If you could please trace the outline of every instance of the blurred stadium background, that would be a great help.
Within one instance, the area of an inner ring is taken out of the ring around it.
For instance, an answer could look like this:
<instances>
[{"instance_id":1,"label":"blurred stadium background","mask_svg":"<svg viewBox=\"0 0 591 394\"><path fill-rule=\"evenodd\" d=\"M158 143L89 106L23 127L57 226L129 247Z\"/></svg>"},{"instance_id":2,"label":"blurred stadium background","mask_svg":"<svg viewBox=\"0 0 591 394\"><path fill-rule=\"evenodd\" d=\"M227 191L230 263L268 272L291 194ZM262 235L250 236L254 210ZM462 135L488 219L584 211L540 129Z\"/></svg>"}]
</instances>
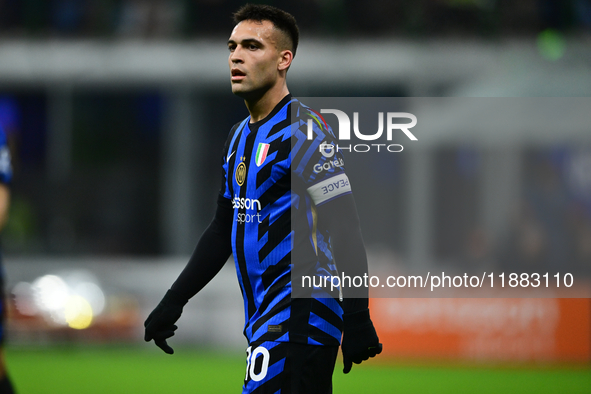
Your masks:
<instances>
[{"instance_id":1,"label":"blurred stadium background","mask_svg":"<svg viewBox=\"0 0 591 394\"><path fill-rule=\"evenodd\" d=\"M9 225L1 234L11 317L8 326L8 367L21 393L76 392L237 392L243 371L242 303L231 263L187 307L174 342L177 353L171 358L142 343L142 322L181 270L213 211L218 186L220 149L232 124L248 115L242 101L231 95L226 67L226 41L232 26L230 15L242 2L225 0L0 0L0 124L8 133L15 169ZM290 89L295 96L390 97L581 97L584 101L591 92L591 0L400 0L396 1L304 0L297 2L267 1L296 15L303 36L290 76ZM470 133L469 144L450 136L414 155L397 154L384 169L392 186L386 198L397 207L387 214L392 225L387 233L367 224L363 229L371 261L393 271L418 262L427 266L489 267L520 272L555 269L588 278L591 272L591 131L588 123L574 138L558 129L556 139L520 138L517 131L505 130L504 144L490 145L485 135ZM335 372L335 392L418 393L500 392L591 393L591 303L589 299L375 299L373 315L386 348L384 356L344 377ZM368 223L381 214L370 202L358 201L362 222Z\"/></svg>"}]
</instances>

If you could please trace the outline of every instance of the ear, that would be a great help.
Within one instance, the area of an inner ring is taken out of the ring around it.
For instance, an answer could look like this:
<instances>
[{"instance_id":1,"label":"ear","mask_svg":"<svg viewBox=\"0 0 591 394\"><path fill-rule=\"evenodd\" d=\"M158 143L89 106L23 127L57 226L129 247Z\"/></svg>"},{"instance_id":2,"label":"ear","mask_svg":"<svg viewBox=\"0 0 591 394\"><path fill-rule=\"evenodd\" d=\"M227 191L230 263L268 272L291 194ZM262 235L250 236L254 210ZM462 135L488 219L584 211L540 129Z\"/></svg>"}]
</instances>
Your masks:
<instances>
[{"instance_id":1,"label":"ear","mask_svg":"<svg viewBox=\"0 0 591 394\"><path fill-rule=\"evenodd\" d=\"M277 67L279 71L287 70L291 64L291 63L293 59L293 53L289 50L284 50L279 53L280 57L279 58L279 62Z\"/></svg>"}]
</instances>

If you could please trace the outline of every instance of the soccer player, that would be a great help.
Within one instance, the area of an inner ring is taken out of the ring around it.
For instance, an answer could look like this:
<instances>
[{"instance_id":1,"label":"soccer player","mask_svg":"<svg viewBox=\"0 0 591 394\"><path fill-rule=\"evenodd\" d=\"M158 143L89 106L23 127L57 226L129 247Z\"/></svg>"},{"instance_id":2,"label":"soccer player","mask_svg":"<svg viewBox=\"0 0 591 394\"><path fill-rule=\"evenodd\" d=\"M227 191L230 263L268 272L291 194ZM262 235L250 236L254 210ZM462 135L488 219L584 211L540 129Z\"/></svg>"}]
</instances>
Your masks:
<instances>
[{"instance_id":1,"label":"soccer player","mask_svg":"<svg viewBox=\"0 0 591 394\"><path fill-rule=\"evenodd\" d=\"M12 177L12 171L11 160L6 135L0 125L0 231L4 226L8 217L8 211L10 200L10 192L9 187ZM6 312L4 289L4 272L0 257L0 295L1 299L0 304L0 394L10 394L14 392L11 382L7 374L3 349Z\"/></svg>"},{"instance_id":2,"label":"soccer player","mask_svg":"<svg viewBox=\"0 0 591 394\"><path fill-rule=\"evenodd\" d=\"M300 281L305 277L325 277L342 273L352 277L367 274L367 261L355 206L341 156L331 145L336 145L334 134L318 114L291 96L286 83L286 75L297 49L299 33L295 19L289 14L272 6L248 4L234 14L235 25L228 42L232 92L244 100L250 115L232 128L223 150L221 187L215 216L199 241L186 267L145 323L145 341L152 340L168 354L174 353L166 341L173 335L184 305L216 275L232 252L245 305L245 335L248 341L246 374L242 393L331 393L333 372L339 345L342 349L345 374L350 371L353 363L359 363L380 353L382 348L369 315L367 287L359 294L344 286L340 289L343 297L327 288L307 286ZM308 138L308 125L312 125L312 138Z\"/></svg>"}]
</instances>

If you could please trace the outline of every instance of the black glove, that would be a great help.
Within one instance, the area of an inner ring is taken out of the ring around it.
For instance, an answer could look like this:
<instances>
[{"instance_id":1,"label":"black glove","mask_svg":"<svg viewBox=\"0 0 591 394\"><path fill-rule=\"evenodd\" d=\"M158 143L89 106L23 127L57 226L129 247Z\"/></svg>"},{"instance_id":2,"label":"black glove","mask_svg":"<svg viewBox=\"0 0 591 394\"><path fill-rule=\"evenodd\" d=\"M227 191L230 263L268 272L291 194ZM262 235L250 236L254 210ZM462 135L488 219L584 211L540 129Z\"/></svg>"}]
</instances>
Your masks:
<instances>
[{"instance_id":1,"label":"black glove","mask_svg":"<svg viewBox=\"0 0 591 394\"><path fill-rule=\"evenodd\" d=\"M174 331L178 328L174 323L179 319L182 313L183 306L189 301L173 290L169 290L154 310L150 314L144 323L145 331L144 339L148 342L153 339L156 345L162 349L166 354L173 354L174 350L167 344L166 340L174 335Z\"/></svg>"},{"instance_id":2,"label":"black glove","mask_svg":"<svg viewBox=\"0 0 591 394\"><path fill-rule=\"evenodd\" d=\"M343 372L346 374L350 372L353 363L359 364L363 361L380 354L382 350L382 345L379 340L369 314L369 309L363 310L351 313L345 313L343 316L344 329L343 330L342 348L344 367Z\"/></svg>"}]
</instances>

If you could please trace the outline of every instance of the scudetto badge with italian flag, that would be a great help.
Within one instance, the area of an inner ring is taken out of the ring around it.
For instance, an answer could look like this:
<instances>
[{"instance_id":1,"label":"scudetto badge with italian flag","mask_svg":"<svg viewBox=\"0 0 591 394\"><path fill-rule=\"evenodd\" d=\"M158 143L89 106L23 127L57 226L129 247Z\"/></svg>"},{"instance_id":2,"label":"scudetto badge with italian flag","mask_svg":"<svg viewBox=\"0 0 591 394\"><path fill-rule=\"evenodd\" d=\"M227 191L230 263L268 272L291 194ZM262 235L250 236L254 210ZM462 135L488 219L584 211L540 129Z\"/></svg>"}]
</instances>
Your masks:
<instances>
[{"instance_id":1,"label":"scudetto badge with italian flag","mask_svg":"<svg viewBox=\"0 0 591 394\"><path fill-rule=\"evenodd\" d=\"M264 162L267 156L268 151L270 146L270 144L263 143L259 143L259 144L256 155L255 160L257 167L260 167Z\"/></svg>"}]
</instances>

